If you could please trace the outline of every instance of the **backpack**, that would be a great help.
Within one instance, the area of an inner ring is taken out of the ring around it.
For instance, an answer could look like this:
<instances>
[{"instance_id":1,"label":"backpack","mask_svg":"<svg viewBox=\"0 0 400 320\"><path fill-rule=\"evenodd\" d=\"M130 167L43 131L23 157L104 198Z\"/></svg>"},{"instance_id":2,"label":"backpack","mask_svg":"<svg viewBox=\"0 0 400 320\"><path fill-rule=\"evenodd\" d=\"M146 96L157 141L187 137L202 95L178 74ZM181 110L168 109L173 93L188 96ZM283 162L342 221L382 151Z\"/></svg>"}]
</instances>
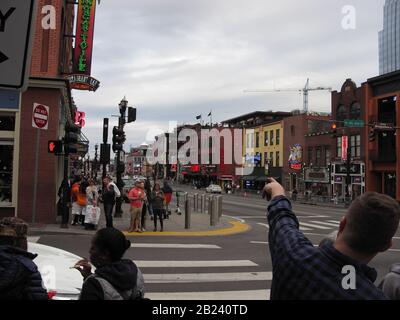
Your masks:
<instances>
[{"instance_id":1,"label":"backpack","mask_svg":"<svg viewBox=\"0 0 400 320\"><path fill-rule=\"evenodd\" d=\"M93 277L98 281L102 288L104 295L104 300L150 300L144 297L144 281L143 276L140 270L138 268L136 286L132 289L124 291L118 291L110 282L103 278L95 274L94 274L89 277Z\"/></svg>"}]
</instances>

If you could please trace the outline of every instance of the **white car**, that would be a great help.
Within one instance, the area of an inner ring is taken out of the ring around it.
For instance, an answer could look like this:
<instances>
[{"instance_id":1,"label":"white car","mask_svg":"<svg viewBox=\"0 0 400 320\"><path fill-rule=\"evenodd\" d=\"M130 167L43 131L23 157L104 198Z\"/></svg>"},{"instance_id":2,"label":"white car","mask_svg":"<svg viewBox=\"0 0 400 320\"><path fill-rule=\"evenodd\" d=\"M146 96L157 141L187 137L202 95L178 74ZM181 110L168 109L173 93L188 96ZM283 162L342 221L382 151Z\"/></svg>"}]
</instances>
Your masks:
<instances>
[{"instance_id":1,"label":"white car","mask_svg":"<svg viewBox=\"0 0 400 320\"><path fill-rule=\"evenodd\" d=\"M218 185L213 184L209 185L206 189L206 192L209 193L217 193L221 194L222 192L222 190L220 186Z\"/></svg>"},{"instance_id":2,"label":"white car","mask_svg":"<svg viewBox=\"0 0 400 320\"><path fill-rule=\"evenodd\" d=\"M28 242L28 251L38 255L34 260L35 264L37 265L42 277L43 283L53 300L77 300L81 291L83 282L83 278L79 271L71 268L82 258L69 252L56 248L36 243Z\"/></svg>"}]
</instances>

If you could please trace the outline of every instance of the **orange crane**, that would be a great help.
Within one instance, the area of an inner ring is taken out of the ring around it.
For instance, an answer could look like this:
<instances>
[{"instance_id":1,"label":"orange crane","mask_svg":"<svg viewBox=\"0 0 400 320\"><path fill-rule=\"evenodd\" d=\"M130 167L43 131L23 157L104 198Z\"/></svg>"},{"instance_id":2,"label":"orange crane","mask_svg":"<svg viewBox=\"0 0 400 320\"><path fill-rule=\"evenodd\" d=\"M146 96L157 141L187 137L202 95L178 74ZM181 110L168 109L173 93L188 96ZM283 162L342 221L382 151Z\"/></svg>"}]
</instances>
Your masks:
<instances>
[{"instance_id":1,"label":"orange crane","mask_svg":"<svg viewBox=\"0 0 400 320\"><path fill-rule=\"evenodd\" d=\"M310 88L309 85L309 77L303 89L284 89L264 90L244 90L245 93L250 92L291 92L289 91L302 92L303 94L303 110L306 114L308 111L308 95L309 91L326 90L330 92L332 91L332 87L320 87Z\"/></svg>"}]
</instances>

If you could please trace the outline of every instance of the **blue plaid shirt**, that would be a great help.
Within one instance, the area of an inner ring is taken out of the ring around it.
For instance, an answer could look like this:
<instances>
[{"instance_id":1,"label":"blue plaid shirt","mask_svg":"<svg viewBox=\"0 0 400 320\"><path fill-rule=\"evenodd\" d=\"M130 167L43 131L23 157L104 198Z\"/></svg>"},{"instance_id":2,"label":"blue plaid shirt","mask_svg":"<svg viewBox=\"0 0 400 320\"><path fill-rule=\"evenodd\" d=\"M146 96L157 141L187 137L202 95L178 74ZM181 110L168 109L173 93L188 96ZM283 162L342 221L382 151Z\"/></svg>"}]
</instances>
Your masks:
<instances>
[{"instance_id":1,"label":"blue plaid shirt","mask_svg":"<svg viewBox=\"0 0 400 320\"><path fill-rule=\"evenodd\" d=\"M290 201L285 196L278 196L271 201L268 207L269 237L269 245L273 266L273 277L271 291L271 300L297 299L314 300L377 300L386 299L383 293L374 285L377 275L375 270L344 255L335 249L331 242L326 242L317 248L299 230L299 223L292 210ZM356 273L356 289L343 289L342 280L348 273L342 274L342 268L346 265L354 266Z\"/></svg>"}]
</instances>

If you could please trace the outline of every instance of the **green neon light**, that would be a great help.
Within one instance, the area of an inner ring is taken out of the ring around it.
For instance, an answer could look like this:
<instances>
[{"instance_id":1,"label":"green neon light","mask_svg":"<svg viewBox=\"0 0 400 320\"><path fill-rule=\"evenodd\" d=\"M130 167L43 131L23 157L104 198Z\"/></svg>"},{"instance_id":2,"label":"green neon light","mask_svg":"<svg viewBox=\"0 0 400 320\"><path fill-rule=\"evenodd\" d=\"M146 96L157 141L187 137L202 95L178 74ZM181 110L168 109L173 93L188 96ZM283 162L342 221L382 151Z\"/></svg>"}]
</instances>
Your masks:
<instances>
[{"instance_id":1,"label":"green neon light","mask_svg":"<svg viewBox=\"0 0 400 320\"><path fill-rule=\"evenodd\" d=\"M81 0L82 10L82 15L81 30L82 32L80 36L82 40L80 44L81 52L79 59L79 63L78 68L80 72L84 72L87 71L86 56L86 50L88 47L87 38L88 40L88 33L90 26L90 22L91 12L93 4L93 0Z\"/></svg>"}]
</instances>

